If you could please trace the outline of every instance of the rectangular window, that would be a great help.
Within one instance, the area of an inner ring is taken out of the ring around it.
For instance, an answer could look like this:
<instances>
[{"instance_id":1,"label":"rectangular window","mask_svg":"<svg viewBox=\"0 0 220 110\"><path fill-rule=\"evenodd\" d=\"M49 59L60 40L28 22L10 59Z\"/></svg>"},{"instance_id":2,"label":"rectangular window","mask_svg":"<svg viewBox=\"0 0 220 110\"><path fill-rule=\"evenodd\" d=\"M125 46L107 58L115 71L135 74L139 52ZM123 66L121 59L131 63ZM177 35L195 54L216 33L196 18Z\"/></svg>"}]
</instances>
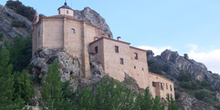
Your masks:
<instances>
[{"instance_id":1,"label":"rectangular window","mask_svg":"<svg viewBox=\"0 0 220 110\"><path fill-rule=\"evenodd\" d=\"M124 65L122 64L124 64L123 58L120 58L120 64Z\"/></svg>"},{"instance_id":2,"label":"rectangular window","mask_svg":"<svg viewBox=\"0 0 220 110\"><path fill-rule=\"evenodd\" d=\"M71 32L74 34L75 33L75 29L72 28Z\"/></svg>"},{"instance_id":3,"label":"rectangular window","mask_svg":"<svg viewBox=\"0 0 220 110\"><path fill-rule=\"evenodd\" d=\"M119 53L119 47L117 46L115 46L115 52L118 53Z\"/></svg>"},{"instance_id":4,"label":"rectangular window","mask_svg":"<svg viewBox=\"0 0 220 110\"><path fill-rule=\"evenodd\" d=\"M95 49L95 53L98 53L98 46L96 46Z\"/></svg>"},{"instance_id":5,"label":"rectangular window","mask_svg":"<svg viewBox=\"0 0 220 110\"><path fill-rule=\"evenodd\" d=\"M38 37L40 37L40 31L38 31Z\"/></svg>"},{"instance_id":6,"label":"rectangular window","mask_svg":"<svg viewBox=\"0 0 220 110\"><path fill-rule=\"evenodd\" d=\"M156 86L155 82L152 82L152 86L155 87L156 87Z\"/></svg>"},{"instance_id":7,"label":"rectangular window","mask_svg":"<svg viewBox=\"0 0 220 110\"><path fill-rule=\"evenodd\" d=\"M134 57L137 61L138 57L138 54L136 53L134 53Z\"/></svg>"},{"instance_id":8,"label":"rectangular window","mask_svg":"<svg viewBox=\"0 0 220 110\"><path fill-rule=\"evenodd\" d=\"M166 88L168 91L168 86L166 82Z\"/></svg>"},{"instance_id":9,"label":"rectangular window","mask_svg":"<svg viewBox=\"0 0 220 110\"><path fill-rule=\"evenodd\" d=\"M163 87L163 83L161 83L161 90L165 89Z\"/></svg>"},{"instance_id":10,"label":"rectangular window","mask_svg":"<svg viewBox=\"0 0 220 110\"><path fill-rule=\"evenodd\" d=\"M172 91L172 86L170 84L170 91Z\"/></svg>"}]
</instances>

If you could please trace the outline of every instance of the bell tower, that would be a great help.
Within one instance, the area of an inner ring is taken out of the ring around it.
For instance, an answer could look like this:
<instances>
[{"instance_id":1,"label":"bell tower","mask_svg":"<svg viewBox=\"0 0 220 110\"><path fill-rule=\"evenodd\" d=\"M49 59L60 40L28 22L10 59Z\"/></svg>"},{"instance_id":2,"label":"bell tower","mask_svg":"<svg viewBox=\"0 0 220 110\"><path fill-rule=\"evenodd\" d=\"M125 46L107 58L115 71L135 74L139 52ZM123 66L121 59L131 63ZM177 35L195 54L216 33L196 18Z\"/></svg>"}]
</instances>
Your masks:
<instances>
[{"instance_id":1,"label":"bell tower","mask_svg":"<svg viewBox=\"0 0 220 110\"><path fill-rule=\"evenodd\" d=\"M65 1L64 5L58 8L58 14L61 15L65 15L74 16L74 12L73 9L68 6L66 2Z\"/></svg>"}]
</instances>

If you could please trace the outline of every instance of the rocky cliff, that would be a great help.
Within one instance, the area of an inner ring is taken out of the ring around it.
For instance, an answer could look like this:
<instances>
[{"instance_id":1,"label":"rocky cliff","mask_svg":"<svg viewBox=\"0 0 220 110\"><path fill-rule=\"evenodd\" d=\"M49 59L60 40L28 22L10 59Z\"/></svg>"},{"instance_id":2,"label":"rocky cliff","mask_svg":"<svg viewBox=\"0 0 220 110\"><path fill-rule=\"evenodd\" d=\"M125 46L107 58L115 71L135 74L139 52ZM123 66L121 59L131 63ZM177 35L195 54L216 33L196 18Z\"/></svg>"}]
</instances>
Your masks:
<instances>
[{"instance_id":1,"label":"rocky cliff","mask_svg":"<svg viewBox=\"0 0 220 110\"><path fill-rule=\"evenodd\" d=\"M102 32L100 33L104 35L102 36L106 36L110 38L113 38L112 32L111 31L107 23L106 23L104 18L100 16L100 14L88 7L85 7L82 11L76 10L74 10L74 17L81 20L86 20L87 22L87 23L97 26L100 30L104 32L103 34Z\"/></svg>"},{"instance_id":2,"label":"rocky cliff","mask_svg":"<svg viewBox=\"0 0 220 110\"><path fill-rule=\"evenodd\" d=\"M202 87L200 87L196 90L197 89L193 89L197 87L191 87L191 89L187 89L187 87L184 91L182 88L180 93L179 91L181 90L178 89L175 90L176 95L176 99L180 108L184 109L185 110L201 110L199 109L206 110L218 110L212 106L214 105L218 105L220 104L219 99L220 101L219 93L220 95L220 75L210 72L204 64L194 61L193 59L189 59L187 54L183 55L185 56L180 56L177 51L166 50L161 53L162 54L155 57L153 52L149 50L147 53L148 61L153 60L160 65L161 68L166 67L160 74L174 81L175 83L175 88L180 88L181 84L181 82L178 78L182 75L181 71L184 71L190 74L196 81L196 83L201 84L197 82L207 81L212 85L209 85L215 89L210 91ZM192 96L196 94L196 92L200 91L203 90L208 91L212 94L211 99L216 98L215 101L211 101L203 100L207 102L200 101L194 97ZM191 95L186 94L191 92Z\"/></svg>"},{"instance_id":3,"label":"rocky cliff","mask_svg":"<svg viewBox=\"0 0 220 110\"><path fill-rule=\"evenodd\" d=\"M208 71L207 67L203 64L195 61L193 59L189 59L186 54L186 56L181 56L175 51L165 50L165 51L161 53L161 55L154 57L152 51L149 51L148 54L148 59L153 59L157 61L160 65L166 65L168 66L167 70L168 68L167 72L169 72L172 76L177 77L180 75L180 70L183 70L188 72L192 74L192 76L196 78L197 80L201 81L206 80L210 82L216 90L220 91L220 75L219 75L215 73L210 72L212 71Z\"/></svg>"},{"instance_id":4,"label":"rocky cliff","mask_svg":"<svg viewBox=\"0 0 220 110\"><path fill-rule=\"evenodd\" d=\"M27 36L31 36L32 24L28 19L18 14L12 10L4 6L0 5L0 33L2 33L4 37L3 37L4 39L3 40L7 39L8 40L12 39L16 36L26 37ZM12 24L13 21L16 21L14 20L21 21L25 24L24 25L23 27L14 27Z\"/></svg>"}]
</instances>

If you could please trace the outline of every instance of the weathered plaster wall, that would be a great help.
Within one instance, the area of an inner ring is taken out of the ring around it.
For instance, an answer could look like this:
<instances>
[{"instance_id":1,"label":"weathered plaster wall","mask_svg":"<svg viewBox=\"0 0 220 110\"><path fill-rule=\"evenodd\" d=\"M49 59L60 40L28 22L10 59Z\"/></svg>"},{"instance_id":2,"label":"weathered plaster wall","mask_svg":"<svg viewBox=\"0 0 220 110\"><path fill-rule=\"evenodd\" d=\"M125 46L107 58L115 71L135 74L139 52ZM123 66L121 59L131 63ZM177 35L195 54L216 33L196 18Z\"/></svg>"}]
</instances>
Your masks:
<instances>
[{"instance_id":1,"label":"weathered plaster wall","mask_svg":"<svg viewBox=\"0 0 220 110\"><path fill-rule=\"evenodd\" d=\"M167 98L167 94L173 95L172 96L175 100L174 87L174 83L170 80L160 75L152 73L149 72L149 88L150 92L154 98L157 95L161 97L162 98L166 99ZM156 84L156 88L155 86L154 88L152 83L155 82ZM162 85L164 87L161 87L161 83Z\"/></svg>"}]
</instances>

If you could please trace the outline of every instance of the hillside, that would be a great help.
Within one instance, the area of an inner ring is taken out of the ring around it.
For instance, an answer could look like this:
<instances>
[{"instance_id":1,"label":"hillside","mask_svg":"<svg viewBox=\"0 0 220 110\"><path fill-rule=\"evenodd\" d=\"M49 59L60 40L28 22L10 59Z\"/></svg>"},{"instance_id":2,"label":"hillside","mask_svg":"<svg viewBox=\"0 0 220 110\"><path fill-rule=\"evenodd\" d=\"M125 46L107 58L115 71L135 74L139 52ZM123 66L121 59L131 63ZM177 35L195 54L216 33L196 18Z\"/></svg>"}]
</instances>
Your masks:
<instances>
[{"instance_id":1,"label":"hillside","mask_svg":"<svg viewBox=\"0 0 220 110\"><path fill-rule=\"evenodd\" d=\"M152 51L148 51L147 55L148 57L149 71L156 72L154 73L160 74L174 81L175 83L176 100L181 108L189 109L190 108L194 110L198 110L202 108L205 110L212 108L208 108L206 107L215 106L219 106L220 102L219 103L220 97L220 75L213 73L207 69L207 67L203 64L192 59L188 58L187 54L184 55L186 56L180 56L177 51L165 50L159 55L154 57L153 55L154 55Z\"/></svg>"},{"instance_id":2,"label":"hillside","mask_svg":"<svg viewBox=\"0 0 220 110\"><path fill-rule=\"evenodd\" d=\"M180 56L177 52L166 50L161 55L154 57L152 51L148 51L147 54L149 70L156 73L164 76L175 82L176 100L178 104L180 109L187 110L215 110L220 109L220 76L208 70L204 64L195 61L191 59L186 56ZM41 101L41 96L40 91L41 85L41 81L46 75L51 64L56 60L58 61L61 79L62 82L66 82L71 79L71 85L70 85L72 93L80 89L90 87L96 88L99 83L102 79L104 75L102 66L97 62L96 62L91 54L90 59L90 63L92 67L92 72L94 75L91 79L84 79L79 77L82 72L81 65L77 57L72 58L65 52L54 49L43 49L36 52L31 61L30 59L26 60L31 63L24 69L28 69L29 74L32 78L32 84L35 88L36 98L32 98L30 104L34 105ZM0 40L0 44L5 40L9 40L11 41L17 36L24 38L27 36L31 36L32 23L26 18L18 14L12 10L6 7L0 5L0 32L3 36ZM79 19L85 19L89 23L95 25L101 29L105 34L112 38L112 34L107 24L104 19L98 13L88 7L81 11L75 10L75 17ZM138 94L139 92L143 92L132 78L126 75L125 79L122 84L124 86L129 88L133 94ZM12 23L16 21L22 21L23 25L21 26L16 26ZM28 45L25 44L30 50L31 44L30 40ZM88 89L87 92L92 91ZM31 55L31 52L27 53ZM113 85L112 88L116 88ZM110 77L108 80L110 81ZM92 92L96 92L95 90ZM118 83L117 81L114 82Z\"/></svg>"}]
</instances>

